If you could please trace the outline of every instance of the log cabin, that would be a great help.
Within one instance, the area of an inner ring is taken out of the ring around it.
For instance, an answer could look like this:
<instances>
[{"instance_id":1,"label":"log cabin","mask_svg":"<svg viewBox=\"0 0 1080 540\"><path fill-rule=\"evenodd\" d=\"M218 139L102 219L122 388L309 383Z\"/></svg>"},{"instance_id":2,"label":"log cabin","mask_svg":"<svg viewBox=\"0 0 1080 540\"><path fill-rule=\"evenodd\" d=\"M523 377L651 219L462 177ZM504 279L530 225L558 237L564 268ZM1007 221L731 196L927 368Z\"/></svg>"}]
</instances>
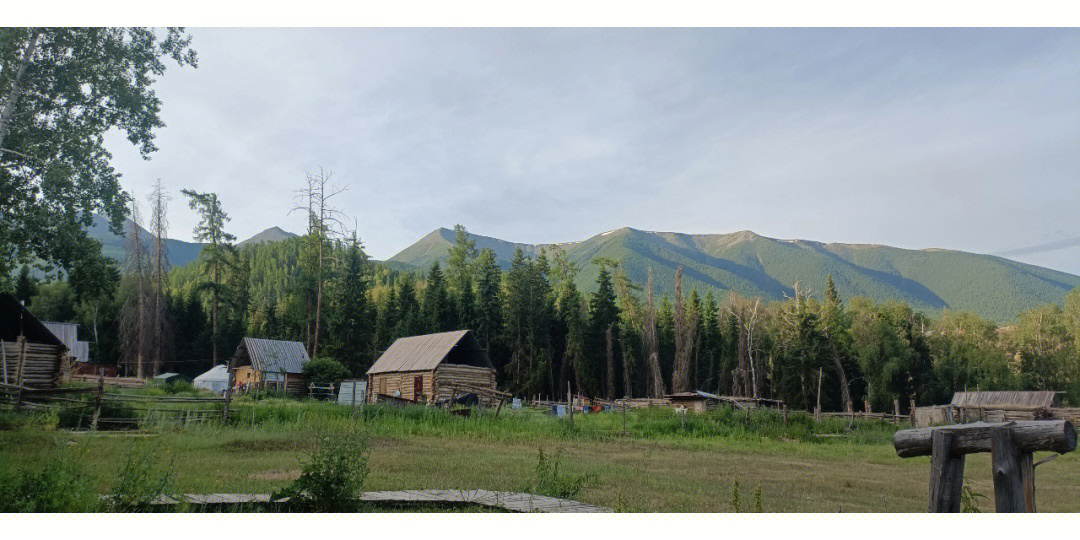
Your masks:
<instances>
[{"instance_id":1,"label":"log cabin","mask_svg":"<svg viewBox=\"0 0 1080 540\"><path fill-rule=\"evenodd\" d=\"M244 337L238 347L230 365L230 370L234 375L234 383L237 388L275 388L297 395L304 395L308 388L303 374L304 366L311 360L304 345L300 342Z\"/></svg>"},{"instance_id":2,"label":"log cabin","mask_svg":"<svg viewBox=\"0 0 1080 540\"><path fill-rule=\"evenodd\" d=\"M4 384L38 388L53 388L59 384L68 350L64 343L55 335L11 294L0 292L0 381Z\"/></svg>"},{"instance_id":3,"label":"log cabin","mask_svg":"<svg viewBox=\"0 0 1080 540\"><path fill-rule=\"evenodd\" d=\"M486 353L470 330L446 332L401 338L395 341L380 357L367 372L367 395L369 403L378 401L378 396L388 396L415 402L427 402L448 399L455 395L496 390L495 370Z\"/></svg>"}]
</instances>

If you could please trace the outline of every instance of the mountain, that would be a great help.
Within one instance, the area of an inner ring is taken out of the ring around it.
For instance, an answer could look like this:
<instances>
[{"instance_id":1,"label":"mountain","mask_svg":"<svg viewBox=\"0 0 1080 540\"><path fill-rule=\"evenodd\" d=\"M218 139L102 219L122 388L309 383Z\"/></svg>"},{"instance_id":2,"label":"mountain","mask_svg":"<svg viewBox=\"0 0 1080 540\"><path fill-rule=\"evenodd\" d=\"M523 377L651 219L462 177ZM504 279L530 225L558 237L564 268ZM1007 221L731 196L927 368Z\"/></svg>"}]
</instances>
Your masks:
<instances>
[{"instance_id":1,"label":"mountain","mask_svg":"<svg viewBox=\"0 0 1080 540\"><path fill-rule=\"evenodd\" d=\"M251 244L257 244L280 241L297 237L298 235L286 231L276 226L267 229L249 238L238 243L238 247Z\"/></svg>"},{"instance_id":2,"label":"mountain","mask_svg":"<svg viewBox=\"0 0 1080 540\"><path fill-rule=\"evenodd\" d=\"M126 237L113 234L109 229L107 219L94 214L92 225L86 230L89 236L102 242L102 250L103 254L118 261L124 261L126 245ZM165 239L171 266L178 267L184 266L198 258L204 244L172 239ZM274 226L238 243L238 246L280 241L298 236ZM148 231L140 227L140 236L147 245L151 243L152 236ZM126 221L124 227L125 232L131 229L131 221Z\"/></svg>"},{"instance_id":3,"label":"mountain","mask_svg":"<svg viewBox=\"0 0 1080 540\"><path fill-rule=\"evenodd\" d=\"M684 285L704 293L709 290L723 294L729 291L776 300L792 294L796 280L816 294L824 291L828 275L832 275L841 297L865 296L880 301L892 299L905 301L933 315L945 309L969 310L983 317L1003 323L1013 321L1022 310L1048 303L1062 303L1065 293L1080 285L1080 277L995 256L940 249L911 250L879 245L827 243L804 240L780 240L745 231L727 234L690 234L645 231L625 228L602 233L583 241L558 244L581 270L575 282L585 291L594 291L598 267L589 261L598 256L620 261L632 282L644 285L649 267L653 269L657 293L673 295L675 267L684 266ZM456 236L452 230L439 228L388 260L423 267L445 260ZM551 245L519 244L472 234L478 248L493 248L501 266L507 267L517 245L529 255Z\"/></svg>"},{"instance_id":4,"label":"mountain","mask_svg":"<svg viewBox=\"0 0 1080 540\"><path fill-rule=\"evenodd\" d=\"M109 229L108 220L98 215L94 215L92 225L86 230L89 236L102 242L102 254L121 262L125 259L126 238L112 233ZM166 239L166 247L168 252L170 264L174 267L183 266L195 260L201 251L203 244L171 239ZM153 236L144 228L140 227L140 236L146 245L150 245ZM124 233L130 230L131 222L126 220L124 226Z\"/></svg>"}]
</instances>

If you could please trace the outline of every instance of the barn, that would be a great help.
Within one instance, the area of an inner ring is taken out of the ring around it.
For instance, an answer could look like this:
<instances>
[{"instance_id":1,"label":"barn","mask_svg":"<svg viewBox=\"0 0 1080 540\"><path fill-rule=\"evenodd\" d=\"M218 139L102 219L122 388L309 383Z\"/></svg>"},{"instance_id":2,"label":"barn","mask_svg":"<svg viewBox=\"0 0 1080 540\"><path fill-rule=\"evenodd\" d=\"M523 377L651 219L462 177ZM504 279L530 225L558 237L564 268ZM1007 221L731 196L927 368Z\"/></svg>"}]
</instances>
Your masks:
<instances>
[{"instance_id":1,"label":"barn","mask_svg":"<svg viewBox=\"0 0 1080 540\"><path fill-rule=\"evenodd\" d=\"M380 395L416 402L441 400L468 393L493 392L496 387L495 370L486 353L470 330L455 331L400 338L389 347L366 373L368 401L377 401Z\"/></svg>"},{"instance_id":2,"label":"barn","mask_svg":"<svg viewBox=\"0 0 1080 540\"><path fill-rule=\"evenodd\" d=\"M307 386L303 374L304 366L311 360L304 345L300 342L244 337L238 347L229 368L234 374L234 380L237 387L243 389L255 388L280 389L296 395L306 394Z\"/></svg>"},{"instance_id":3,"label":"barn","mask_svg":"<svg viewBox=\"0 0 1080 540\"><path fill-rule=\"evenodd\" d=\"M42 388L53 388L59 383L62 371L62 367L68 352L67 346L13 296L8 293L0 293L0 380L3 384Z\"/></svg>"}]
</instances>

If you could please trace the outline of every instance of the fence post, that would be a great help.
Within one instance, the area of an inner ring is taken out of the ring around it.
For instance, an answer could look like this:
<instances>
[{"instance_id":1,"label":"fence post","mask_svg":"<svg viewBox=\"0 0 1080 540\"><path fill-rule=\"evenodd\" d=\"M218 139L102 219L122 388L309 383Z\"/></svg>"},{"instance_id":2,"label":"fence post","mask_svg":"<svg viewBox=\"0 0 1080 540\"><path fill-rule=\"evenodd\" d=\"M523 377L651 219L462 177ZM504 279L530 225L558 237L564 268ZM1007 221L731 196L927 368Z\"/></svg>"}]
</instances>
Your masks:
<instances>
[{"instance_id":1,"label":"fence post","mask_svg":"<svg viewBox=\"0 0 1080 540\"><path fill-rule=\"evenodd\" d=\"M899 410L899 399L894 399L893 403L894 415L894 423L899 424L899 415L900 417Z\"/></svg>"},{"instance_id":2,"label":"fence post","mask_svg":"<svg viewBox=\"0 0 1080 540\"><path fill-rule=\"evenodd\" d=\"M932 513L950 512L955 513L960 511L964 463L965 459L963 455L953 456L954 434L945 430L934 430L932 434L932 455L930 479L930 498L928 511Z\"/></svg>"},{"instance_id":3,"label":"fence post","mask_svg":"<svg viewBox=\"0 0 1080 540\"><path fill-rule=\"evenodd\" d=\"M229 370L227 378L227 386L224 397L224 406L222 416L223 422L227 422L229 417L231 397L233 382L233 374Z\"/></svg>"},{"instance_id":4,"label":"fence post","mask_svg":"<svg viewBox=\"0 0 1080 540\"><path fill-rule=\"evenodd\" d=\"M23 386L24 382L24 370L25 356L26 340L25 336L20 336L16 339L20 345L20 351L17 365L16 380L16 384L18 387L14 409L17 413L20 409L21 411L24 392Z\"/></svg>"},{"instance_id":5,"label":"fence post","mask_svg":"<svg viewBox=\"0 0 1080 540\"><path fill-rule=\"evenodd\" d=\"M1025 512L1027 508L1024 485L1022 478L1022 471L1020 454L1013 442L1010 427L994 427L990 432L990 437L995 498L995 512L1000 513L1010 513Z\"/></svg>"},{"instance_id":6,"label":"fence post","mask_svg":"<svg viewBox=\"0 0 1080 540\"><path fill-rule=\"evenodd\" d=\"M100 417L104 385L104 369L99 369L99 376L97 390L95 396L94 407L91 424L91 430L96 431Z\"/></svg>"},{"instance_id":7,"label":"fence post","mask_svg":"<svg viewBox=\"0 0 1080 540\"><path fill-rule=\"evenodd\" d=\"M864 411L868 414L872 412L870 402L869 400L864 400Z\"/></svg>"},{"instance_id":8,"label":"fence post","mask_svg":"<svg viewBox=\"0 0 1080 540\"><path fill-rule=\"evenodd\" d=\"M782 404L783 416L783 420L786 425L788 422L788 409L787 407L786 402Z\"/></svg>"}]
</instances>

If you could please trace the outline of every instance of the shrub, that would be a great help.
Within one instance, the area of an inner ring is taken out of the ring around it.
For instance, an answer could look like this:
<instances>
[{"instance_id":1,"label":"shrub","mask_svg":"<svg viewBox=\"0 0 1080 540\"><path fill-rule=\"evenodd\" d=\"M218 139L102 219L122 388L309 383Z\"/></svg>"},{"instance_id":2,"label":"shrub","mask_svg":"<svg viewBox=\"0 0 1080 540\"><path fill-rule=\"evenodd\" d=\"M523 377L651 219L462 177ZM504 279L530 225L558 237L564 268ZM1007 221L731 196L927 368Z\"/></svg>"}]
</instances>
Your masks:
<instances>
[{"instance_id":1,"label":"shrub","mask_svg":"<svg viewBox=\"0 0 1080 540\"><path fill-rule=\"evenodd\" d=\"M288 496L290 506L303 511L326 512L349 512L358 510L360 505L359 496L369 471L368 466L369 442L367 435L360 430L354 421L342 429L324 432L317 436L317 448L302 464L301 476L288 487L273 494L272 499L278 500Z\"/></svg>"},{"instance_id":2,"label":"shrub","mask_svg":"<svg viewBox=\"0 0 1080 540\"><path fill-rule=\"evenodd\" d=\"M16 474L0 478L0 512L86 512L95 510L98 502L92 479L76 466L80 459L65 448L61 448L35 468L26 468Z\"/></svg>"},{"instance_id":3,"label":"shrub","mask_svg":"<svg viewBox=\"0 0 1080 540\"><path fill-rule=\"evenodd\" d=\"M304 366L303 373L308 382L321 385L335 383L350 376L350 373L346 367L335 359L324 357L320 357L312 360Z\"/></svg>"},{"instance_id":4,"label":"shrub","mask_svg":"<svg viewBox=\"0 0 1080 540\"><path fill-rule=\"evenodd\" d=\"M110 493L104 499L104 510L116 512L143 512L149 510L153 501L160 496L171 495L173 486L172 459L166 464L160 459L158 447L152 447L144 451L131 450L123 457Z\"/></svg>"},{"instance_id":5,"label":"shrub","mask_svg":"<svg viewBox=\"0 0 1080 540\"><path fill-rule=\"evenodd\" d=\"M560 471L562 467L562 449L558 449L551 457L546 456L541 448L538 453L538 462L536 467L533 483L525 487L523 491L530 493L564 499L575 499L585 487L595 479L592 475L570 475Z\"/></svg>"}]
</instances>

